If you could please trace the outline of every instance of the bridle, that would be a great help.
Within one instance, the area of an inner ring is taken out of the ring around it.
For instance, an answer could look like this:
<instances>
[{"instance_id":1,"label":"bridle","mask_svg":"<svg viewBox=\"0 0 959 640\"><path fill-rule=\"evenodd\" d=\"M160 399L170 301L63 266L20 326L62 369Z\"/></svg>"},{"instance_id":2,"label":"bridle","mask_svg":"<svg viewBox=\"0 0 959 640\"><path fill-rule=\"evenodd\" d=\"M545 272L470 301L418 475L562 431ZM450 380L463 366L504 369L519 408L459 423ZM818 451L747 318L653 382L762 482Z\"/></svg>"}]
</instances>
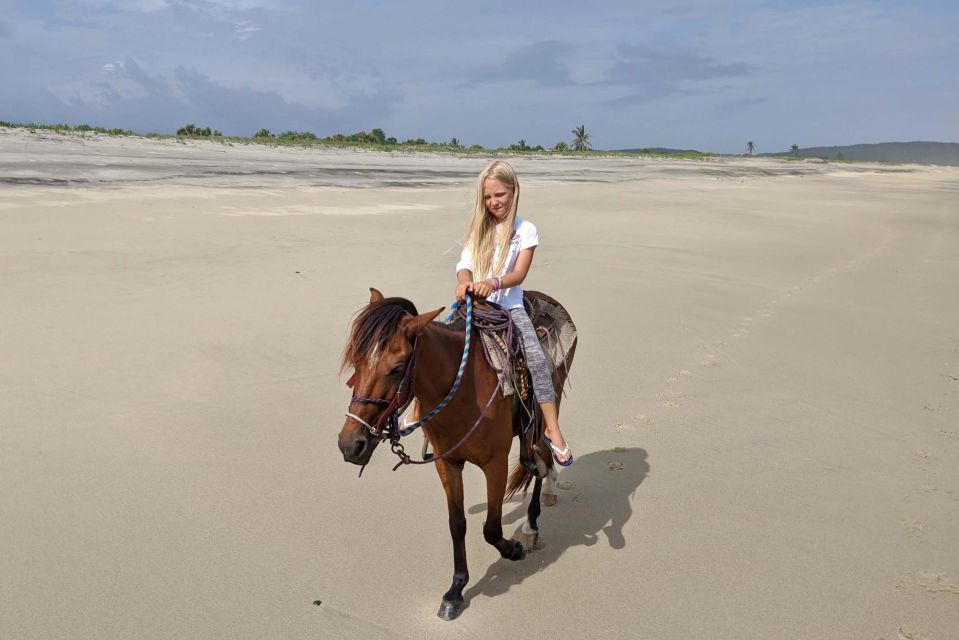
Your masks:
<instances>
[{"instance_id":1,"label":"bridle","mask_svg":"<svg viewBox=\"0 0 959 640\"><path fill-rule=\"evenodd\" d=\"M399 415L406 409L413 397L412 389L415 366L417 339L414 339L410 356L402 379L392 400L373 398L354 395L351 399L350 406L354 404L367 404L386 405L374 426L354 413L346 412L346 416L356 421L367 429L369 433L380 441L389 440L393 452L401 460L394 466L393 471L405 464L423 464L443 459L461 446L472 434L483 420L500 390L502 384L499 380L489 400L476 421L459 442L440 454L423 460L413 460L406 452L400 440L402 436L408 435L431 420L444 409L457 392L467 364L470 349L473 319L473 306L472 297L468 294L466 298L464 349L458 371L451 387L444 399L424 417L414 423L406 425L401 429L399 425ZM459 303L453 303L447 322L451 322L460 307ZM347 381L347 386L352 388L355 382L355 374Z\"/></svg>"},{"instance_id":2,"label":"bridle","mask_svg":"<svg viewBox=\"0 0 959 640\"><path fill-rule=\"evenodd\" d=\"M399 415L406 409L413 397L411 392L415 362L417 340L414 339L410 356L406 365L403 377L392 400L380 399L354 395L351 399L350 406L354 404L367 404L386 405L385 409L381 412L375 426L354 413L346 412L346 416L356 421L366 428L372 436L382 441L389 438L398 440L400 435L398 423ZM355 381L355 373L347 383L348 387L352 388Z\"/></svg>"}]
</instances>

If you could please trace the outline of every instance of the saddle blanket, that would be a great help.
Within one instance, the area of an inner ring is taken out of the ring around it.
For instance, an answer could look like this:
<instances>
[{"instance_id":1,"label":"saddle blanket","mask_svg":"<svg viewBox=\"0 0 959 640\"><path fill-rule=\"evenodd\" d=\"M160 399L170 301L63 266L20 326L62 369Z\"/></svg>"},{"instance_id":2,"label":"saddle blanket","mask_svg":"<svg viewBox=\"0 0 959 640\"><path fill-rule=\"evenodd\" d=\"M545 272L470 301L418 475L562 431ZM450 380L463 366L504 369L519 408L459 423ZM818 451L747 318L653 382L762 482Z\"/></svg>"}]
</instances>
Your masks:
<instances>
[{"instance_id":1,"label":"saddle blanket","mask_svg":"<svg viewBox=\"0 0 959 640\"><path fill-rule=\"evenodd\" d=\"M565 309L557 301L543 293L534 291L524 291L524 306L537 332L541 346L553 370L567 366L567 357L577 339L577 329ZM481 330L480 335L489 360L497 371L504 396L510 396L514 394L518 385L515 369L511 364L504 337Z\"/></svg>"}]
</instances>

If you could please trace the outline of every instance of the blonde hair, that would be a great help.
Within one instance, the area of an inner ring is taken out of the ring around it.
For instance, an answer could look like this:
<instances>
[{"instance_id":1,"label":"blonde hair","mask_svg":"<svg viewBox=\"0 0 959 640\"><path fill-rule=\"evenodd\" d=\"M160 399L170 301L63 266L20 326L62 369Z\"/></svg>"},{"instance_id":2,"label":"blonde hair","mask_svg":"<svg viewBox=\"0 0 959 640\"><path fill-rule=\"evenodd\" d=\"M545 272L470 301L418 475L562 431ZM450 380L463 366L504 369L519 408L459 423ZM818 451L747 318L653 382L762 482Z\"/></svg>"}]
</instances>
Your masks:
<instances>
[{"instance_id":1,"label":"blonde hair","mask_svg":"<svg viewBox=\"0 0 959 640\"><path fill-rule=\"evenodd\" d=\"M473 262L472 272L475 280L498 274L504 267L508 252L508 245L512 238L520 192L519 182L513 169L507 162L493 161L478 175L475 204L466 235L463 239L463 244L471 250ZM490 214L485 206L484 191L485 181L491 178L512 189L513 194L510 210L500 223ZM492 265L494 252L497 244L499 248L497 263ZM496 231L498 224L503 224L503 229L498 238Z\"/></svg>"}]
</instances>

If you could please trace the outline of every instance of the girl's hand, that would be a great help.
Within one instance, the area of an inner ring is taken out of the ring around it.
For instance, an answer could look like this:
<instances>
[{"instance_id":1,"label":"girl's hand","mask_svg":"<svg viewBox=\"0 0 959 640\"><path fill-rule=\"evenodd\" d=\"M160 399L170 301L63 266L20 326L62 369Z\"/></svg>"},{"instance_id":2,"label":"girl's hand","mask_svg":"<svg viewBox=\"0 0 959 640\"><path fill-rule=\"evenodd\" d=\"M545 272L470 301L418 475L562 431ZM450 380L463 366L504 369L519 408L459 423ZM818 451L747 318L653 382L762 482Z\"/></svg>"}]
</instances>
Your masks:
<instances>
[{"instance_id":1,"label":"girl's hand","mask_svg":"<svg viewBox=\"0 0 959 640\"><path fill-rule=\"evenodd\" d=\"M455 297L457 301L465 301L466 294L470 289L473 283L459 283L455 290Z\"/></svg>"},{"instance_id":2,"label":"girl's hand","mask_svg":"<svg viewBox=\"0 0 959 640\"><path fill-rule=\"evenodd\" d=\"M489 281L473 282L470 289L475 296L484 299L488 298L494 290L493 286Z\"/></svg>"}]
</instances>

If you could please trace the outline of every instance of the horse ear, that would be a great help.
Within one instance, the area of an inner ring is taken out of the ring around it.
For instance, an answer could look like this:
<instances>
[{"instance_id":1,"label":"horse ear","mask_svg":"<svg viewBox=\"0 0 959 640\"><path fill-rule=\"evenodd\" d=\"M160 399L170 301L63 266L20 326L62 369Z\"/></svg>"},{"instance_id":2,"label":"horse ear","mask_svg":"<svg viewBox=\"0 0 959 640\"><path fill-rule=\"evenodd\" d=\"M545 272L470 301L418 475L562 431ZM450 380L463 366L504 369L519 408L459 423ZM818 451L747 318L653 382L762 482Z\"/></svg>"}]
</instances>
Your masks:
<instances>
[{"instance_id":1,"label":"horse ear","mask_svg":"<svg viewBox=\"0 0 959 640\"><path fill-rule=\"evenodd\" d=\"M376 288L370 287L370 304L384 300L383 294L378 290Z\"/></svg>"},{"instance_id":2,"label":"horse ear","mask_svg":"<svg viewBox=\"0 0 959 640\"><path fill-rule=\"evenodd\" d=\"M404 328L407 335L411 337L420 335L427 325L432 321L443 311L445 307L441 307L434 311L428 312L415 317L411 317L405 324Z\"/></svg>"}]
</instances>

